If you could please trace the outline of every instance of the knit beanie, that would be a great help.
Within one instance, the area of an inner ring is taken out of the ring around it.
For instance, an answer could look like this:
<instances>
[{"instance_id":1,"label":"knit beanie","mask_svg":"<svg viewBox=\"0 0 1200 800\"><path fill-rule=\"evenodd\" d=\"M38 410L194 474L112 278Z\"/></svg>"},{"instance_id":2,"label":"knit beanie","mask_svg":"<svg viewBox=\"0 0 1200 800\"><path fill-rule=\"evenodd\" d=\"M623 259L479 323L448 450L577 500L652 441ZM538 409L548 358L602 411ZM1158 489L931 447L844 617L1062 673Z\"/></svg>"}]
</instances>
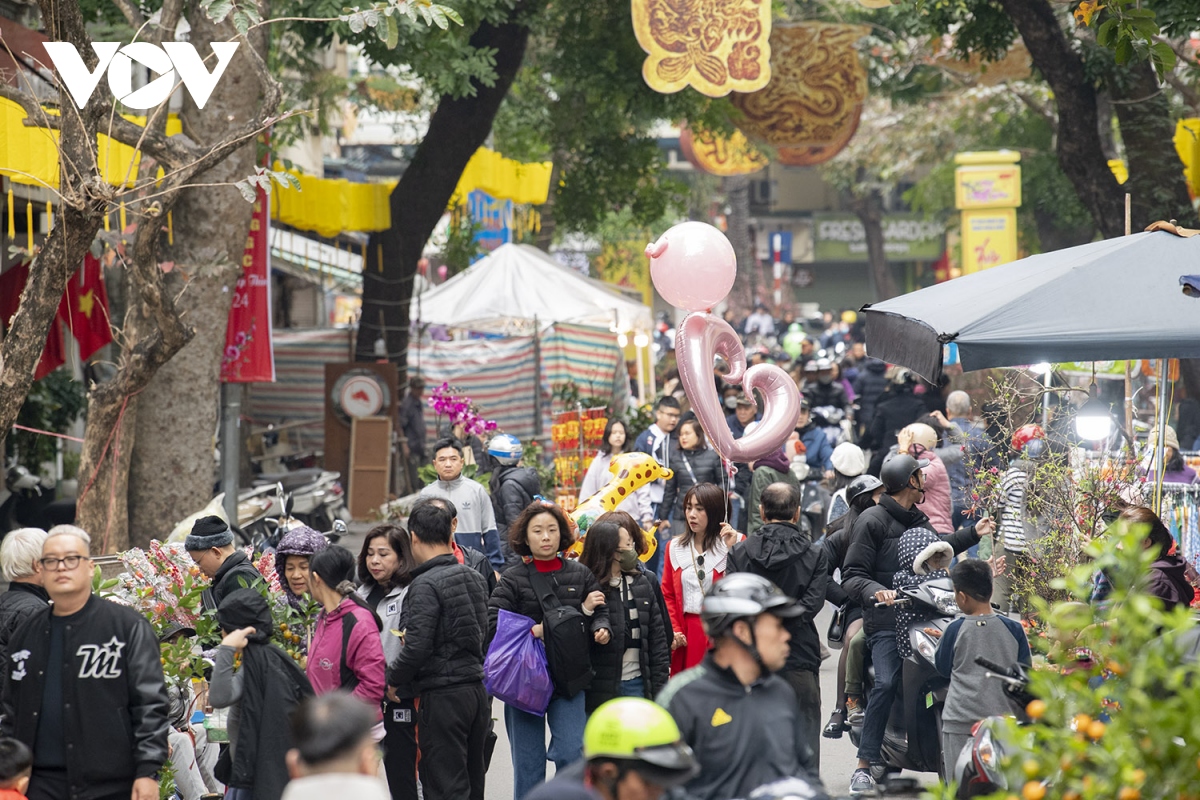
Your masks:
<instances>
[{"instance_id":1,"label":"knit beanie","mask_svg":"<svg viewBox=\"0 0 1200 800\"><path fill-rule=\"evenodd\" d=\"M276 549L276 563L283 565L283 557L287 555L295 555L310 556L328 547L328 541L324 535L309 527L301 525L288 531L282 538Z\"/></svg>"},{"instance_id":2,"label":"knit beanie","mask_svg":"<svg viewBox=\"0 0 1200 800\"><path fill-rule=\"evenodd\" d=\"M224 547L233 543L233 533L228 523L217 515L209 515L198 519L194 524L191 532L185 539L185 549L192 552L206 550L216 547Z\"/></svg>"}]
</instances>

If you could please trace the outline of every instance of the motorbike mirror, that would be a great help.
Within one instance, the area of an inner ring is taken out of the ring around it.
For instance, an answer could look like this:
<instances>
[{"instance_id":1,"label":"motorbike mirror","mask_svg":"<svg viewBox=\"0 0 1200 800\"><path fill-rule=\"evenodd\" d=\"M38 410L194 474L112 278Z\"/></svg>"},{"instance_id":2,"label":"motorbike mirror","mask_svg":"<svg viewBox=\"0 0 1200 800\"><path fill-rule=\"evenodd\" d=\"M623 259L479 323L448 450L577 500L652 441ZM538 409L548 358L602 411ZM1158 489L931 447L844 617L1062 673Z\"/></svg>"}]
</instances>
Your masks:
<instances>
[{"instance_id":1,"label":"motorbike mirror","mask_svg":"<svg viewBox=\"0 0 1200 800\"><path fill-rule=\"evenodd\" d=\"M281 498L284 496L285 492L282 482L281 481L276 483L275 487L276 495Z\"/></svg>"},{"instance_id":2,"label":"motorbike mirror","mask_svg":"<svg viewBox=\"0 0 1200 800\"><path fill-rule=\"evenodd\" d=\"M283 505L285 516L290 517L294 508L294 498L289 494L284 497Z\"/></svg>"},{"instance_id":3,"label":"motorbike mirror","mask_svg":"<svg viewBox=\"0 0 1200 800\"><path fill-rule=\"evenodd\" d=\"M343 520L338 519L333 521L333 532L339 535L346 535L348 531L347 525Z\"/></svg>"}]
</instances>

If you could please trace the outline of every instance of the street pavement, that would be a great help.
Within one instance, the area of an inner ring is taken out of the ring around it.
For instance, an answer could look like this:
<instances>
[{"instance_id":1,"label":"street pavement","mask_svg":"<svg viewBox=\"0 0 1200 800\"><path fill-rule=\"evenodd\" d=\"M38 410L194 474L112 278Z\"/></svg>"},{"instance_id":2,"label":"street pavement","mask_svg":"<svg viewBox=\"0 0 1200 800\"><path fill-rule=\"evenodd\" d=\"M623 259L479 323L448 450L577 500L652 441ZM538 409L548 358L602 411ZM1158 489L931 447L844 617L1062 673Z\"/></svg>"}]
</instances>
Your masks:
<instances>
[{"instance_id":1,"label":"street pavement","mask_svg":"<svg viewBox=\"0 0 1200 800\"><path fill-rule=\"evenodd\" d=\"M822 739L820 773L830 795L847 797L850 777L857 763L855 748L847 734L838 740ZM485 800L511 800L513 778L509 746L503 722L503 704L497 701L492 709L496 732L499 738L487 776ZM822 701L821 718L823 726L836 702L836 670L838 651L834 650L831 657L823 662L821 672ZM350 526L350 534L341 543L357 555L370 524L356 523ZM827 630L832 609L826 606L816 620L817 629L822 632ZM925 787L936 783L936 774L920 774L906 772L904 776L917 777ZM547 764L547 776L552 777L554 770L553 764Z\"/></svg>"}]
</instances>

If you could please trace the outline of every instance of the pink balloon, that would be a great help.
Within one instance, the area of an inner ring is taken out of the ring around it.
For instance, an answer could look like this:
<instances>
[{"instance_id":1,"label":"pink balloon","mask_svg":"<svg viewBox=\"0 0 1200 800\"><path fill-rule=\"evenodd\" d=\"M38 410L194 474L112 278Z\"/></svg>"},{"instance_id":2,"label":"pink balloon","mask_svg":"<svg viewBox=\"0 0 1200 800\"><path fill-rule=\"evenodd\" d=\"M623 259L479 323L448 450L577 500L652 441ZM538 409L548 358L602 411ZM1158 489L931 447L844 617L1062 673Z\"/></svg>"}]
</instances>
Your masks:
<instances>
[{"instance_id":1,"label":"pink balloon","mask_svg":"<svg viewBox=\"0 0 1200 800\"><path fill-rule=\"evenodd\" d=\"M679 327L676 338L676 358L681 382L693 409L714 449L727 460L741 462L755 461L780 449L795 428L801 409L800 393L794 381L785 371L774 365L761 364L746 368L744 348L739 337L726 322L708 313L694 313L687 316ZM725 420L725 411L714 382L714 357L720 354L730 366L730 372L723 377L727 382L742 385L744 393L753 400L753 390L759 390L763 397L762 419L752 431L748 430L740 439L735 440Z\"/></svg>"},{"instance_id":2,"label":"pink balloon","mask_svg":"<svg viewBox=\"0 0 1200 800\"><path fill-rule=\"evenodd\" d=\"M736 257L732 246L723 233L711 225L696 221L688 221L673 226L654 243L647 245L645 252L651 259L651 278L660 295L672 305L695 312L706 311L725 298L733 286L736 275Z\"/></svg>"}]
</instances>

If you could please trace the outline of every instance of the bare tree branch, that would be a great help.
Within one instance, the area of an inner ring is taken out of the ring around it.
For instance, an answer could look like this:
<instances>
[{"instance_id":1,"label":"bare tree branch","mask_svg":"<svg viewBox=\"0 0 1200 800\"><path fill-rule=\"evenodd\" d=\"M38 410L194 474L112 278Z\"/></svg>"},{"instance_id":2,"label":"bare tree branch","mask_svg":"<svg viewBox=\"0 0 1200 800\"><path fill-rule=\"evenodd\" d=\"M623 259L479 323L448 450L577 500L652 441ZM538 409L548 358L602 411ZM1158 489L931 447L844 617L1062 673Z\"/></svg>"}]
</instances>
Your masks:
<instances>
[{"instance_id":1,"label":"bare tree branch","mask_svg":"<svg viewBox=\"0 0 1200 800\"><path fill-rule=\"evenodd\" d=\"M131 26L135 29L140 29L146 22L145 18L137 6L128 0L112 0L118 8Z\"/></svg>"}]
</instances>

